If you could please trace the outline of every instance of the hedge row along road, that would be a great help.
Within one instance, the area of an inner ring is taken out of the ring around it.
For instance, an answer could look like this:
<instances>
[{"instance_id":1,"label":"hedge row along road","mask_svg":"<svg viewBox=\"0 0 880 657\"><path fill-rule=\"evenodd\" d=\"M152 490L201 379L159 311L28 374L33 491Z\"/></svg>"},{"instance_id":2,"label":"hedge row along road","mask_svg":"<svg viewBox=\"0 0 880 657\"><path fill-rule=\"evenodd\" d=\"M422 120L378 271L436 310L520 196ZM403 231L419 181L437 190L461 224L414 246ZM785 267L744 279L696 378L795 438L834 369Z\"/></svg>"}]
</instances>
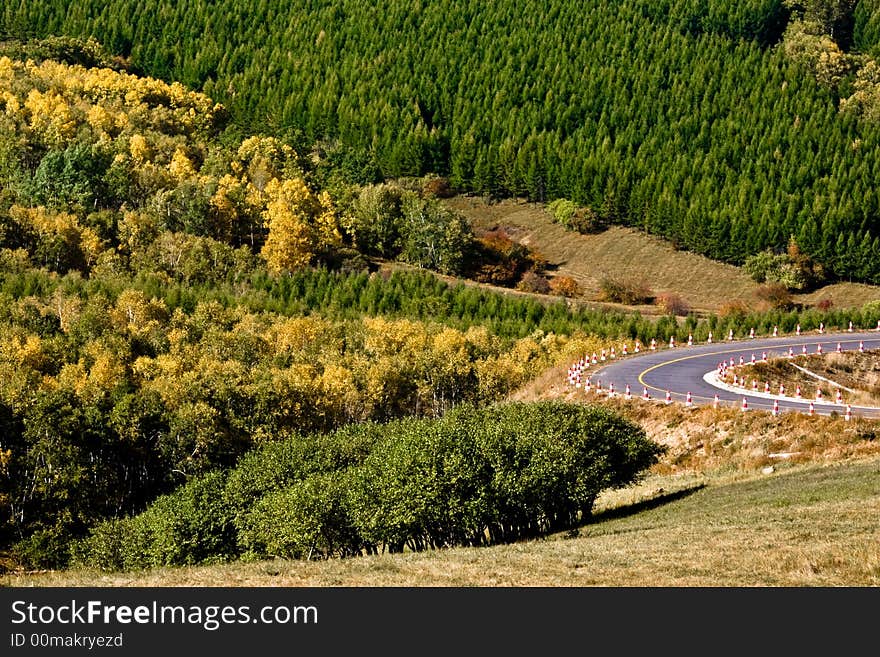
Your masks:
<instances>
[{"instance_id":1,"label":"hedge row along road","mask_svg":"<svg viewBox=\"0 0 880 657\"><path fill-rule=\"evenodd\" d=\"M836 352L838 342L844 352L858 350L861 342L865 350L880 349L880 333L873 331L856 333L831 333L747 339L689 346L664 347L615 360L593 371L586 371L584 376L590 378L593 392L599 384L603 393L607 393L612 383L615 394L622 394L629 384L633 398L641 397L646 387L651 399L664 401L668 390L673 401L685 402L690 391L693 404L713 404L717 394L720 405L741 407L745 397L749 410L771 410L777 400L780 411L808 412L811 400L735 388L714 380L719 364L732 358L738 366L740 357L748 364L754 354L755 360L761 360L765 351L768 359L788 357L790 347L796 357L801 355L805 344L810 354L815 354L820 343L825 354ZM833 412L845 413L847 404L836 404L832 401L814 402L814 414L829 415ZM880 407L851 406L853 416L880 419Z\"/></svg>"}]
</instances>

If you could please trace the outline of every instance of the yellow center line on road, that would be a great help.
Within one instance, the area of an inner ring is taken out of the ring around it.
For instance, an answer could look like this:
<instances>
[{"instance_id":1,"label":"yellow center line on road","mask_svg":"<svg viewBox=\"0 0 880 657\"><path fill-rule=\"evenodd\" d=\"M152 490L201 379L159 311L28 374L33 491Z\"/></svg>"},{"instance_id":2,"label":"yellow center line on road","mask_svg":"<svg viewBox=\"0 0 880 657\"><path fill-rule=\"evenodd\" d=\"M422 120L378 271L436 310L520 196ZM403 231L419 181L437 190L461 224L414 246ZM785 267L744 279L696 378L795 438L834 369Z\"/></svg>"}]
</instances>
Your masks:
<instances>
[{"instance_id":1,"label":"yellow center line on road","mask_svg":"<svg viewBox=\"0 0 880 657\"><path fill-rule=\"evenodd\" d=\"M665 393L665 389L660 388L646 383L643 378L646 374L665 366L693 359L706 357L712 355L719 355L742 352L748 348L744 345L739 348L721 351L690 355L663 362L650 367L644 370L638 375L637 379L641 385L652 390ZM787 343L770 347L759 347L762 350L776 349L780 347L787 347L802 346L805 342ZM849 342L855 343L858 340L851 340L847 341L838 341L842 343ZM705 397L699 396L694 399L709 399ZM817 342L822 342L822 340L817 340ZM803 354L795 354L796 356Z\"/></svg>"}]
</instances>

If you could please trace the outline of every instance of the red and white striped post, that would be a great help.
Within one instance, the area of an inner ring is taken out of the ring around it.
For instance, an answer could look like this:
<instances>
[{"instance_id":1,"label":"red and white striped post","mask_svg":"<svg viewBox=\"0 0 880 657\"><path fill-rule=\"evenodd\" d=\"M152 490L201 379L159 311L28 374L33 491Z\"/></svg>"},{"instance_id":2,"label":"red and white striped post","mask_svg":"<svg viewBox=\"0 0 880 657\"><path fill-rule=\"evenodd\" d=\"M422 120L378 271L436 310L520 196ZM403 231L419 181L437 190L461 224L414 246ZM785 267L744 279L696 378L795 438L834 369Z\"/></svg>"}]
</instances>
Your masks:
<instances>
[{"instance_id":1,"label":"red and white striped post","mask_svg":"<svg viewBox=\"0 0 880 657\"><path fill-rule=\"evenodd\" d=\"M762 351L762 360L763 362L767 362L768 358L767 353L765 350L763 353Z\"/></svg>"},{"instance_id":2,"label":"red and white striped post","mask_svg":"<svg viewBox=\"0 0 880 657\"><path fill-rule=\"evenodd\" d=\"M840 342L838 342L837 345L836 349L837 353L842 353L842 346Z\"/></svg>"},{"instance_id":3,"label":"red and white striped post","mask_svg":"<svg viewBox=\"0 0 880 657\"><path fill-rule=\"evenodd\" d=\"M772 337L778 337L778 326L774 325L773 331L772 335L774 336Z\"/></svg>"},{"instance_id":4,"label":"red and white striped post","mask_svg":"<svg viewBox=\"0 0 880 657\"><path fill-rule=\"evenodd\" d=\"M625 391L625 399L627 400L631 400L632 398L631 389L629 384L626 384Z\"/></svg>"},{"instance_id":5,"label":"red and white striped post","mask_svg":"<svg viewBox=\"0 0 880 657\"><path fill-rule=\"evenodd\" d=\"M848 332L853 332L853 322L851 321L849 321L848 328Z\"/></svg>"},{"instance_id":6,"label":"red and white striped post","mask_svg":"<svg viewBox=\"0 0 880 657\"><path fill-rule=\"evenodd\" d=\"M779 404L778 400L774 400L773 408L772 413L773 416L778 416L779 414Z\"/></svg>"},{"instance_id":7,"label":"red and white striped post","mask_svg":"<svg viewBox=\"0 0 880 657\"><path fill-rule=\"evenodd\" d=\"M841 389L837 389L836 394L836 403L841 405L843 401L842 394L840 390Z\"/></svg>"},{"instance_id":8,"label":"red and white striped post","mask_svg":"<svg viewBox=\"0 0 880 657\"><path fill-rule=\"evenodd\" d=\"M690 391L687 392L687 393L685 405L689 407L693 405L692 395Z\"/></svg>"},{"instance_id":9,"label":"red and white striped post","mask_svg":"<svg viewBox=\"0 0 880 657\"><path fill-rule=\"evenodd\" d=\"M779 396L785 396L785 388L783 384L781 383L780 383L778 392Z\"/></svg>"},{"instance_id":10,"label":"red and white striped post","mask_svg":"<svg viewBox=\"0 0 880 657\"><path fill-rule=\"evenodd\" d=\"M693 346L693 338L692 334L689 334L688 337L687 345L689 346Z\"/></svg>"},{"instance_id":11,"label":"red and white striped post","mask_svg":"<svg viewBox=\"0 0 880 657\"><path fill-rule=\"evenodd\" d=\"M650 349L652 350L656 350L656 339L652 338L651 340Z\"/></svg>"},{"instance_id":12,"label":"red and white striped post","mask_svg":"<svg viewBox=\"0 0 880 657\"><path fill-rule=\"evenodd\" d=\"M751 338L755 338L755 330L754 328L750 328L750 333L749 337Z\"/></svg>"},{"instance_id":13,"label":"red and white striped post","mask_svg":"<svg viewBox=\"0 0 880 657\"><path fill-rule=\"evenodd\" d=\"M801 335L801 325L798 323L796 327L796 335L799 336Z\"/></svg>"},{"instance_id":14,"label":"red and white striped post","mask_svg":"<svg viewBox=\"0 0 880 657\"><path fill-rule=\"evenodd\" d=\"M713 335L712 331L709 331L707 341L708 344L711 344L713 340Z\"/></svg>"},{"instance_id":15,"label":"red and white striped post","mask_svg":"<svg viewBox=\"0 0 880 657\"><path fill-rule=\"evenodd\" d=\"M822 392L820 388L817 388L816 397L816 401L822 401L823 397Z\"/></svg>"},{"instance_id":16,"label":"red and white striped post","mask_svg":"<svg viewBox=\"0 0 880 657\"><path fill-rule=\"evenodd\" d=\"M823 351L823 349L821 343L819 344L817 344L817 348L816 352L818 355L822 355Z\"/></svg>"},{"instance_id":17,"label":"red and white striped post","mask_svg":"<svg viewBox=\"0 0 880 657\"><path fill-rule=\"evenodd\" d=\"M741 409L743 412L748 411L748 405L747 398L743 397Z\"/></svg>"},{"instance_id":18,"label":"red and white striped post","mask_svg":"<svg viewBox=\"0 0 880 657\"><path fill-rule=\"evenodd\" d=\"M671 348L675 348L675 341L674 336L672 336L670 337L669 346Z\"/></svg>"},{"instance_id":19,"label":"red and white striped post","mask_svg":"<svg viewBox=\"0 0 880 657\"><path fill-rule=\"evenodd\" d=\"M789 347L788 356L789 358L793 358L794 356L793 348L791 347Z\"/></svg>"},{"instance_id":20,"label":"red and white striped post","mask_svg":"<svg viewBox=\"0 0 880 657\"><path fill-rule=\"evenodd\" d=\"M801 389L799 385L797 385L795 394L795 398L799 399L803 398L802 397Z\"/></svg>"},{"instance_id":21,"label":"red and white striped post","mask_svg":"<svg viewBox=\"0 0 880 657\"><path fill-rule=\"evenodd\" d=\"M713 407L717 409L719 405L719 397L716 393L714 396Z\"/></svg>"},{"instance_id":22,"label":"red and white striped post","mask_svg":"<svg viewBox=\"0 0 880 657\"><path fill-rule=\"evenodd\" d=\"M769 382L765 382L764 388L764 392L767 394L771 393L770 392L770 386Z\"/></svg>"},{"instance_id":23,"label":"red and white striped post","mask_svg":"<svg viewBox=\"0 0 880 657\"><path fill-rule=\"evenodd\" d=\"M666 404L670 404L672 403L672 399L671 394L669 390L667 390L666 393L665 402Z\"/></svg>"},{"instance_id":24,"label":"red and white striped post","mask_svg":"<svg viewBox=\"0 0 880 657\"><path fill-rule=\"evenodd\" d=\"M815 411L813 402L811 401L809 405L808 415L811 416L811 417L815 415Z\"/></svg>"},{"instance_id":25,"label":"red and white striped post","mask_svg":"<svg viewBox=\"0 0 880 657\"><path fill-rule=\"evenodd\" d=\"M614 385L613 382L609 382L608 396L610 397L614 397L615 395Z\"/></svg>"},{"instance_id":26,"label":"red and white striped post","mask_svg":"<svg viewBox=\"0 0 880 657\"><path fill-rule=\"evenodd\" d=\"M730 341L732 341L734 336L733 337L733 332L732 327L729 331L727 340Z\"/></svg>"},{"instance_id":27,"label":"red and white striped post","mask_svg":"<svg viewBox=\"0 0 880 657\"><path fill-rule=\"evenodd\" d=\"M852 413L851 406L847 405L844 417L845 421L850 421L852 417Z\"/></svg>"},{"instance_id":28,"label":"red and white striped post","mask_svg":"<svg viewBox=\"0 0 880 657\"><path fill-rule=\"evenodd\" d=\"M859 352L862 353L865 351L863 341L860 341L859 344Z\"/></svg>"},{"instance_id":29,"label":"red and white striped post","mask_svg":"<svg viewBox=\"0 0 880 657\"><path fill-rule=\"evenodd\" d=\"M644 387L643 392L642 399L646 401L650 400L650 396L647 387Z\"/></svg>"}]
</instances>

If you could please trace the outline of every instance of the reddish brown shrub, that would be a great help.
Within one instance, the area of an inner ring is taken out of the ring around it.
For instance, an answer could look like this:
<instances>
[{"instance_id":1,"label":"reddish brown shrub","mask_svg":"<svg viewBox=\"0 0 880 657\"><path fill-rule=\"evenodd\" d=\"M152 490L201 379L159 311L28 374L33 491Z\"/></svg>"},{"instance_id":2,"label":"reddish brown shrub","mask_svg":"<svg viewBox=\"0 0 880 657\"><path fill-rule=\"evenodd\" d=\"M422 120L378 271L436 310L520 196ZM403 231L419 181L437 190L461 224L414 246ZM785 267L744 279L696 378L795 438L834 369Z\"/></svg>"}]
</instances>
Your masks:
<instances>
[{"instance_id":1,"label":"reddish brown shrub","mask_svg":"<svg viewBox=\"0 0 880 657\"><path fill-rule=\"evenodd\" d=\"M448 179L444 177L432 177L425 182L422 189L422 196L428 198L432 197L441 198L447 198L454 196L455 192L450 186Z\"/></svg>"},{"instance_id":2,"label":"reddish brown shrub","mask_svg":"<svg viewBox=\"0 0 880 657\"><path fill-rule=\"evenodd\" d=\"M690 306L680 295L670 292L660 294L656 297L655 304L661 308L666 314L673 315L687 315L690 311Z\"/></svg>"},{"instance_id":3,"label":"reddish brown shrub","mask_svg":"<svg viewBox=\"0 0 880 657\"><path fill-rule=\"evenodd\" d=\"M541 258L533 253L525 246L511 239L503 229L496 229L485 233L476 240L476 256L470 272L472 278L480 282L506 286L511 286L519 280L528 269L540 269Z\"/></svg>"},{"instance_id":4,"label":"reddish brown shrub","mask_svg":"<svg viewBox=\"0 0 880 657\"><path fill-rule=\"evenodd\" d=\"M607 277L603 277L599 283L600 289L599 300L625 304L630 305L635 305L651 303L654 299L654 294L648 285L639 281L617 280Z\"/></svg>"},{"instance_id":5,"label":"reddish brown shrub","mask_svg":"<svg viewBox=\"0 0 880 657\"><path fill-rule=\"evenodd\" d=\"M731 317L738 318L744 318L749 312L749 307L741 300L738 299L726 302L719 308L719 316L722 318L727 318Z\"/></svg>"},{"instance_id":6,"label":"reddish brown shrub","mask_svg":"<svg viewBox=\"0 0 880 657\"><path fill-rule=\"evenodd\" d=\"M570 298L578 296L580 293L580 289L576 281L572 278L568 276L554 276L549 282L551 293L558 296L562 296Z\"/></svg>"},{"instance_id":7,"label":"reddish brown shrub","mask_svg":"<svg viewBox=\"0 0 880 657\"><path fill-rule=\"evenodd\" d=\"M543 276L533 271L526 271L516 288L520 291L543 294L549 294L551 290L550 282Z\"/></svg>"},{"instance_id":8,"label":"reddish brown shrub","mask_svg":"<svg viewBox=\"0 0 880 657\"><path fill-rule=\"evenodd\" d=\"M786 310L793 307L793 298L791 293L786 286L780 283L768 283L757 288L755 294L758 299L769 304L772 308Z\"/></svg>"}]
</instances>

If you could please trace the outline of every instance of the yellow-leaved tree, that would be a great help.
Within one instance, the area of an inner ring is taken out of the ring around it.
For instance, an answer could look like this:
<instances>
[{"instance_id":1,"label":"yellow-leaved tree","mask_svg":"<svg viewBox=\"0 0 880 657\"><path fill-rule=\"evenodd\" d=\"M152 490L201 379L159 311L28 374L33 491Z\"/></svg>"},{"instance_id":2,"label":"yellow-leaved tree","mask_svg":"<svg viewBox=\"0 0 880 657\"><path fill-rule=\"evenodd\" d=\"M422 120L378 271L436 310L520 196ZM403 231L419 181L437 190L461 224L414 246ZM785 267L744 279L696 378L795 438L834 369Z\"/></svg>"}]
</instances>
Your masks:
<instances>
[{"instance_id":1,"label":"yellow-leaved tree","mask_svg":"<svg viewBox=\"0 0 880 657\"><path fill-rule=\"evenodd\" d=\"M274 273L297 270L310 264L320 252L327 251L342 242L332 201L326 193L315 195L301 178L282 180L273 179L266 185L265 192L268 198L266 209L263 213L263 218L268 234L261 253L270 271Z\"/></svg>"}]
</instances>

